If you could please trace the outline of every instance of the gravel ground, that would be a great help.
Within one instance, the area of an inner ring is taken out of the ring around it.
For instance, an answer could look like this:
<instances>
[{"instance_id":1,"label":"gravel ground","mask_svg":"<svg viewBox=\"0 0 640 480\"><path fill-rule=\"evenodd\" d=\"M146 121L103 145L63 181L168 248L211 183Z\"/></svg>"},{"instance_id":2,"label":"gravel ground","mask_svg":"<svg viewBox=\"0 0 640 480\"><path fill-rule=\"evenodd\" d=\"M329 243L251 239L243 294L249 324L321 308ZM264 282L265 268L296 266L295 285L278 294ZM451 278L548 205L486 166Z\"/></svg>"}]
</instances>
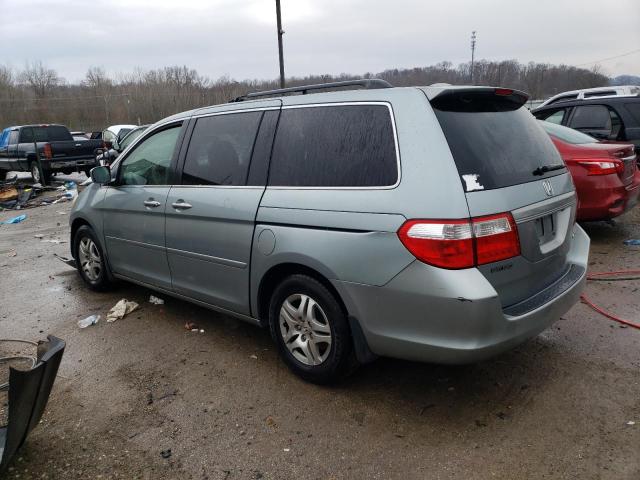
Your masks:
<instances>
[{"instance_id":1,"label":"gravel ground","mask_svg":"<svg viewBox=\"0 0 640 480\"><path fill-rule=\"evenodd\" d=\"M6 479L42 479L135 478L146 479L434 479L640 479L640 331L619 326L579 303L547 331L511 352L482 363L460 367L446 367L380 358L337 387L320 387L304 383L289 373L279 360L267 331L169 297L163 307L147 303L151 291L125 283L106 295L86 290L76 272L54 258L53 253L68 255L68 203L27 210L28 219L20 224L0 226L0 336L36 340L52 334L67 340L67 348L45 415L13 462ZM584 226L592 239L591 271L640 268L640 247L623 246L623 239L640 237L640 208L610 224L598 223ZM589 283L589 296L627 319L640 321L639 281ZM137 301L142 307L121 321L109 324L104 320L107 310L121 298ZM75 322L93 313L102 314L102 322L82 331ZM196 322L205 333L185 331L185 321ZM37 234L67 242L55 245L33 237ZM0 212L2 221L16 212Z\"/></svg>"}]
</instances>

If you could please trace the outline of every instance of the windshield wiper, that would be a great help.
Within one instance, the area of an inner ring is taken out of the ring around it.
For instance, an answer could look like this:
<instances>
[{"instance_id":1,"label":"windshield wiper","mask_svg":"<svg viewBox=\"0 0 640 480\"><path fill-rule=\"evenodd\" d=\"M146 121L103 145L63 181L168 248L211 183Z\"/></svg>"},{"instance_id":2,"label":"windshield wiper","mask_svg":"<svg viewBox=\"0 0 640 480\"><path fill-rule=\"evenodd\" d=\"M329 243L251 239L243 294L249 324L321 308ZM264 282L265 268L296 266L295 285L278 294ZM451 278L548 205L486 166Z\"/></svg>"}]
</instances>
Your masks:
<instances>
[{"instance_id":1,"label":"windshield wiper","mask_svg":"<svg viewBox=\"0 0 640 480\"><path fill-rule=\"evenodd\" d=\"M545 165L537 168L531 173L534 175L542 175L548 172L549 172L566 168L565 164L557 164L553 165Z\"/></svg>"}]
</instances>

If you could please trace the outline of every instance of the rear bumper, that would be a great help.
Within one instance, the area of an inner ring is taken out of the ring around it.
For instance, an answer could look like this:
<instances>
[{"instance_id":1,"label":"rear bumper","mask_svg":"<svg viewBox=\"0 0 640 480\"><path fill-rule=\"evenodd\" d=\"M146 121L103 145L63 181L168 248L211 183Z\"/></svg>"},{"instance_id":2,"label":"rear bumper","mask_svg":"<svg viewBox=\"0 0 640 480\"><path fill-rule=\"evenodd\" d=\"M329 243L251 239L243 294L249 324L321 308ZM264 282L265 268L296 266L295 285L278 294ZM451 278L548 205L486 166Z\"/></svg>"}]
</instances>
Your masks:
<instances>
[{"instance_id":1,"label":"rear bumper","mask_svg":"<svg viewBox=\"0 0 640 480\"><path fill-rule=\"evenodd\" d=\"M577 274L551 294L531 303L532 309L517 315L509 315L510 308L504 310L495 290L478 269L443 270L415 261L382 288L339 281L333 282L345 302L350 314L357 318L371 351L378 355L420 361L448 364L460 364L478 361L505 351L540 333L578 302L585 284L589 244L589 238L577 224L573 231L573 242L568 257L569 264Z\"/></svg>"},{"instance_id":2,"label":"rear bumper","mask_svg":"<svg viewBox=\"0 0 640 480\"><path fill-rule=\"evenodd\" d=\"M640 171L636 171L633 181L630 185L624 186L616 175L612 175L608 178L602 177L589 177L590 180L585 180L576 183L579 201L577 212L577 221L584 221L607 220L621 215L631 209L637 204L640 193Z\"/></svg>"},{"instance_id":3,"label":"rear bumper","mask_svg":"<svg viewBox=\"0 0 640 480\"><path fill-rule=\"evenodd\" d=\"M85 158L83 159L68 160L58 161L43 161L42 164L44 169L53 170L51 171L73 168L71 169L78 168L83 169L87 167L94 167L99 165L98 161L94 158Z\"/></svg>"}]
</instances>

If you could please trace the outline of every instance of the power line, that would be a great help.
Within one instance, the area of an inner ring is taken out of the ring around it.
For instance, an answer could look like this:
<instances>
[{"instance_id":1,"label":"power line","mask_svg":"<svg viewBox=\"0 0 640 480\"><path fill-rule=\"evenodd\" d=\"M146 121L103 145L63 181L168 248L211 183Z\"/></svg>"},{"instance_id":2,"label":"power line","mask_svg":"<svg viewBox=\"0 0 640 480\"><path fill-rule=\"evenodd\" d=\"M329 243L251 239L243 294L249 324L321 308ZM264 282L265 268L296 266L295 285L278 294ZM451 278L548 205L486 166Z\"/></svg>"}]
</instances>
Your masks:
<instances>
[{"instance_id":1,"label":"power line","mask_svg":"<svg viewBox=\"0 0 640 480\"><path fill-rule=\"evenodd\" d=\"M619 58L634 54L640 52L640 49L636 49L631 51L618 55L601 59L595 61L589 62L573 65L577 67L587 65L594 64Z\"/></svg>"}]
</instances>

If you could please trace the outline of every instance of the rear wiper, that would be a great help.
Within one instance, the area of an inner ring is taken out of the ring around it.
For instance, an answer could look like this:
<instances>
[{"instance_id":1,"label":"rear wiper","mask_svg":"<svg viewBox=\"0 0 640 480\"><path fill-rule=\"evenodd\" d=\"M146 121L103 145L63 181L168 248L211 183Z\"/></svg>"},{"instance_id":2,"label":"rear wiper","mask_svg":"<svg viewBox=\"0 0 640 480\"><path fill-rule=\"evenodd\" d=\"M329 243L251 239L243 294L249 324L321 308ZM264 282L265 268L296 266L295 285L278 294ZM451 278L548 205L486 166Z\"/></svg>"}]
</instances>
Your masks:
<instances>
[{"instance_id":1,"label":"rear wiper","mask_svg":"<svg viewBox=\"0 0 640 480\"><path fill-rule=\"evenodd\" d=\"M534 175L542 175L548 172L549 172L566 168L564 164L557 164L553 165L545 165L537 168L531 173Z\"/></svg>"}]
</instances>

